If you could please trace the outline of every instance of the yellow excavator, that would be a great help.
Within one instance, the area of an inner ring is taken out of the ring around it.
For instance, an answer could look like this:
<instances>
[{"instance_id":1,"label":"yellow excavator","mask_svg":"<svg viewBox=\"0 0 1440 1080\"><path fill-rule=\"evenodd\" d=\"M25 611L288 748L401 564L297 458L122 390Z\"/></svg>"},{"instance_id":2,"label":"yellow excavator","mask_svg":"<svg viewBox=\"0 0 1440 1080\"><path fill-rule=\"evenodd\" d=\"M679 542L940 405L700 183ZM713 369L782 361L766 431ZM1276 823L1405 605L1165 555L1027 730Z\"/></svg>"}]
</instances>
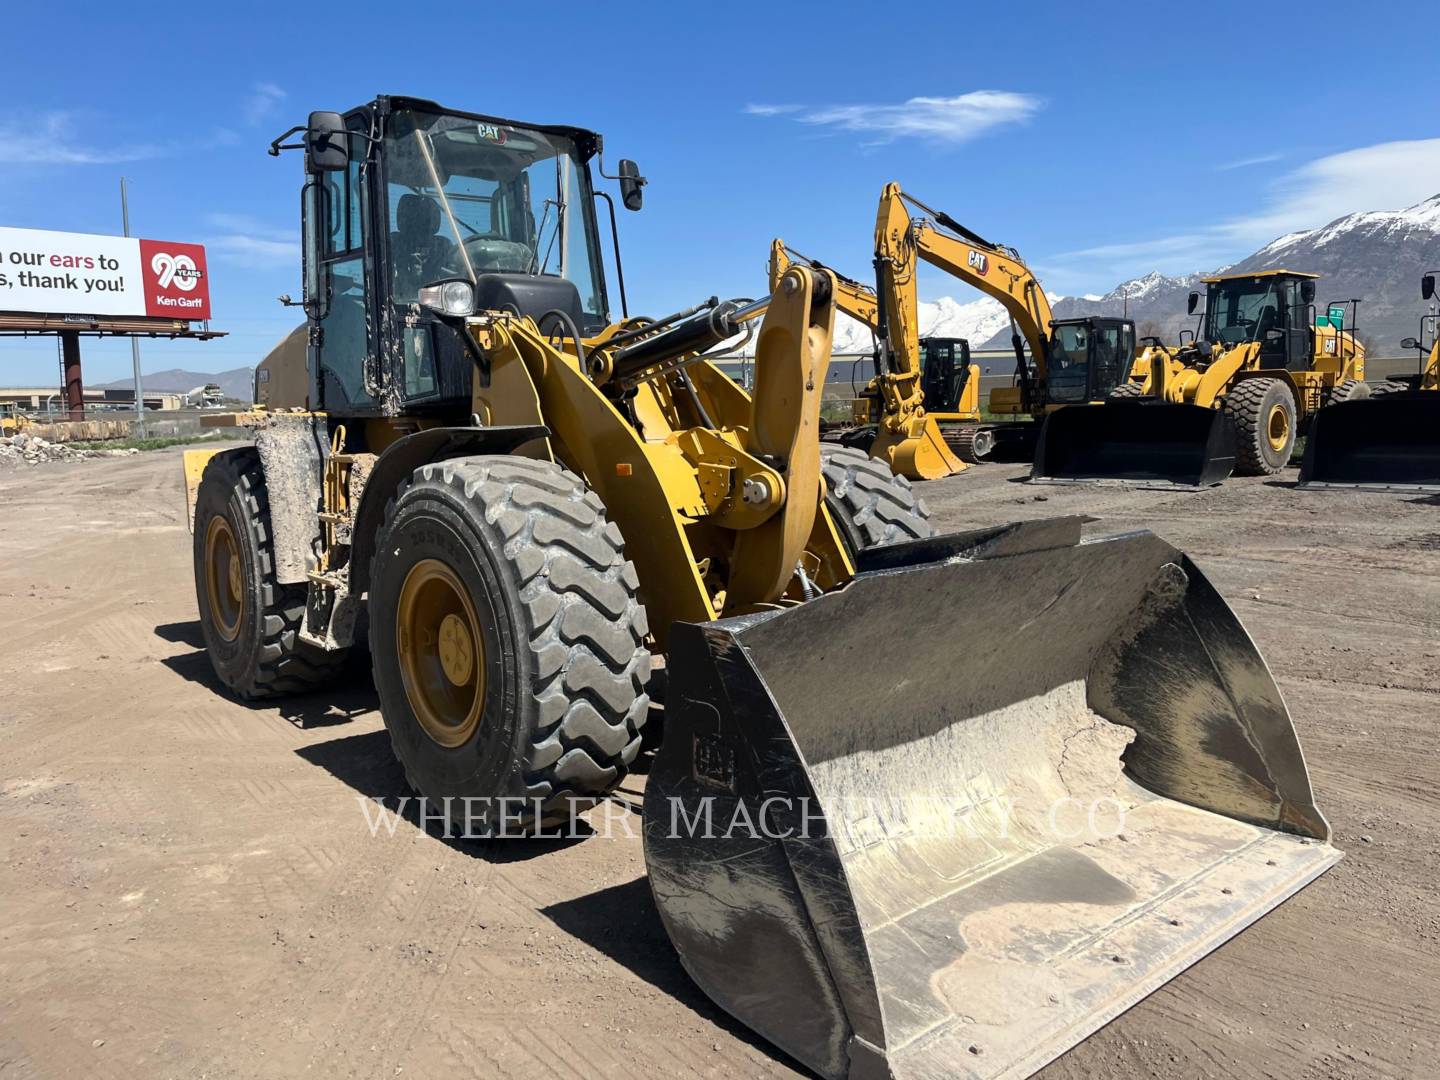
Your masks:
<instances>
[{"instance_id":1,"label":"yellow excavator","mask_svg":"<svg viewBox=\"0 0 1440 1080\"><path fill-rule=\"evenodd\" d=\"M933 210L891 182L881 191L874 234L875 292L841 276L840 309L873 328L877 337L877 373L865 392L856 419L874 423L877 434L870 453L897 464L897 472L917 479L946 475L996 452L1030 457L1038 434L1037 420L1064 405L1100 401L1126 382L1136 346L1133 322L1100 316L1055 320L1043 287L1013 249L984 239L941 211ZM1015 386L992 389L985 408L1011 421L982 422L978 365L968 364L968 343L957 351L957 339L920 339L917 279L920 260L999 301L1010 317L1016 364ZM777 240L772 244L771 281L795 258L815 266ZM911 217L911 206L928 216Z\"/></svg>"},{"instance_id":2,"label":"yellow excavator","mask_svg":"<svg viewBox=\"0 0 1440 1080\"><path fill-rule=\"evenodd\" d=\"M979 367L969 363L969 343L960 338L919 337L917 303L912 276L905 288L896 282L882 303L873 289L789 248L779 237L772 242L769 267L770 284L773 289L794 263L829 271L836 280L836 309L870 328L876 342L875 375L852 405L852 426L841 435L841 444L856 447L889 464L895 474L914 480L938 479L961 472L967 467L946 444L940 425L979 421Z\"/></svg>"},{"instance_id":3,"label":"yellow excavator","mask_svg":"<svg viewBox=\"0 0 1440 1080\"><path fill-rule=\"evenodd\" d=\"M759 301L707 303L659 319L611 313L598 209L607 205L599 134L443 108L420 98L381 97L344 113L317 112L271 145L303 151L302 234L305 326L260 365L266 407L206 421L249 428L254 444L189 451L184 461L201 632L219 683L243 700L323 688L349 655L372 666L382 718L407 780L455 836L571 831L575 816L616 788L641 752L654 652L667 656L662 739L644 784L644 854L657 910L686 970L720 1006L824 1078L1028 1075L1306 885L1336 861L1286 706L1257 649L1225 602L1186 555L1148 532L1086 540L1075 517L934 536L907 481L852 448L824 455L817 427L836 307L833 275L797 265ZM753 394L711 361L716 346L758 322ZM640 209L644 180L631 160L615 171L625 207ZM368 615L368 651L355 648L361 614Z\"/></svg>"},{"instance_id":4,"label":"yellow excavator","mask_svg":"<svg viewBox=\"0 0 1440 1080\"><path fill-rule=\"evenodd\" d=\"M1205 308L1197 336L1172 351L1155 338L1132 366L1130 383L1115 390L1108 402L1048 419L1036 454L1031 480L1059 482L1118 480L1160 485L1209 486L1231 475L1274 475L1289 463L1297 441L1324 407L1367 398L1364 349L1355 337L1354 316L1359 300L1335 302L1317 319L1314 306L1316 275L1279 269L1206 278ZM1201 295L1190 293L1188 311L1194 315Z\"/></svg>"},{"instance_id":5,"label":"yellow excavator","mask_svg":"<svg viewBox=\"0 0 1440 1080\"><path fill-rule=\"evenodd\" d=\"M1308 437L1300 475L1301 488L1355 488L1404 491L1440 491L1440 336L1436 332L1437 315L1423 318L1420 338L1404 338L1402 348L1419 350L1420 360L1416 373L1395 375L1370 386L1370 398L1323 409L1316 417ZM1421 277L1422 298L1429 301L1436 296L1436 272L1430 272ZM1429 336L1428 350L1422 343Z\"/></svg>"}]
</instances>

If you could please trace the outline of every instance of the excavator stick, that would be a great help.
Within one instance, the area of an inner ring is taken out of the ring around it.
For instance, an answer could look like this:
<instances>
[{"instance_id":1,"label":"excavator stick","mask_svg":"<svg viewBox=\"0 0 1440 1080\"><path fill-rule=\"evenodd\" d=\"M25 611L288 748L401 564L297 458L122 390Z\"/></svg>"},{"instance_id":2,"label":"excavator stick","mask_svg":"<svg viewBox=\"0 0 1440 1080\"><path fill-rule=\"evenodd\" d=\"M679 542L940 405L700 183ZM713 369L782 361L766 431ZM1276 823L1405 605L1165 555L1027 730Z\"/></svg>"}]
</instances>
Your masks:
<instances>
[{"instance_id":1,"label":"excavator stick","mask_svg":"<svg viewBox=\"0 0 1440 1080\"><path fill-rule=\"evenodd\" d=\"M832 1078L1022 1077L1044 1065L1296 892L1336 861L1287 709L1261 655L1227 604L1185 555L1148 532L1081 541L1079 518L998 527L868 551L850 586L786 609L673 628L665 740L652 769L645 800L645 853L656 904L686 970L720 1006L822 1076Z\"/></svg>"},{"instance_id":2,"label":"excavator stick","mask_svg":"<svg viewBox=\"0 0 1440 1080\"><path fill-rule=\"evenodd\" d=\"M1039 437L1030 480L1049 483L1119 481L1158 486L1204 487L1220 483L1230 475L1236 459L1234 430L1219 409L1142 399L1093 405L1066 406L1047 415Z\"/></svg>"},{"instance_id":3,"label":"excavator stick","mask_svg":"<svg viewBox=\"0 0 1440 1080\"><path fill-rule=\"evenodd\" d=\"M1300 486L1307 489L1346 488L1409 491L1440 491L1440 392L1429 390L1404 390L1376 397L1337 404L1322 409L1316 414L1308 436L1300 476Z\"/></svg>"}]
</instances>

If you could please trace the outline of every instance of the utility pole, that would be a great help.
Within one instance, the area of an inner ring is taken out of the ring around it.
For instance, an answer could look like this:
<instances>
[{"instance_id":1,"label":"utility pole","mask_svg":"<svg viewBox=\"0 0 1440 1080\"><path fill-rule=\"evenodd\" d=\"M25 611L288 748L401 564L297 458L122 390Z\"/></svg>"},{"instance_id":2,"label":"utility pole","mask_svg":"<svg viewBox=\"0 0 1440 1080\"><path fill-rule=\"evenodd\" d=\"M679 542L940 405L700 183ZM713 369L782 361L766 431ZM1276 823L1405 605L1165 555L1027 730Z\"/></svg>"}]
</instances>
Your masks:
<instances>
[{"instance_id":1,"label":"utility pole","mask_svg":"<svg viewBox=\"0 0 1440 1080\"><path fill-rule=\"evenodd\" d=\"M145 423L140 351L137 337L133 333L130 337L132 349L132 362L136 416L137 438L145 438ZM123 232L125 237L130 237L130 227L128 214L127 181L123 175L120 179Z\"/></svg>"}]
</instances>

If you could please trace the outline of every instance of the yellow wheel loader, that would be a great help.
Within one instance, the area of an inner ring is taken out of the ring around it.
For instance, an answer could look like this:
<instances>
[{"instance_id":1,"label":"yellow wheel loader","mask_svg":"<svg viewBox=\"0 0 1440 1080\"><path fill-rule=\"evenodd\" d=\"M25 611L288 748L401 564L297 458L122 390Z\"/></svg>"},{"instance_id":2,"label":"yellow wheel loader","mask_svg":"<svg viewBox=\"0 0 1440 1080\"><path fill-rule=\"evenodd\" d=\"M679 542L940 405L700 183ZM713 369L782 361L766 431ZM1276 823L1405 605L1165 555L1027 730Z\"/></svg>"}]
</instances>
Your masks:
<instances>
[{"instance_id":1,"label":"yellow wheel loader","mask_svg":"<svg viewBox=\"0 0 1440 1080\"><path fill-rule=\"evenodd\" d=\"M967 466L947 447L940 425L979 421L979 367L969 362L969 343L963 339L920 337L912 279L908 297L889 295L882 304L874 290L788 248L778 237L772 242L769 269L772 289L794 263L830 272L836 280L836 309L869 327L875 340L875 375L852 405L852 425L839 435L841 444L862 449L890 465L895 474L912 479L936 479L962 472Z\"/></svg>"},{"instance_id":2,"label":"yellow wheel loader","mask_svg":"<svg viewBox=\"0 0 1440 1080\"><path fill-rule=\"evenodd\" d=\"M1037 450L1031 480L1056 482L1116 480L1166 486L1210 486L1231 475L1275 475L1289 463L1297 440L1325 407L1365 398L1364 349L1357 341L1352 317L1359 300L1331 303L1325 316L1315 317L1315 275L1284 270L1207 278L1206 306L1197 337L1172 351L1153 338L1131 367L1131 382L1115 391L1106 403L1048 418ZM1194 315L1200 296L1191 292L1188 311ZM1345 307L1352 309L1351 328L1345 326Z\"/></svg>"},{"instance_id":3,"label":"yellow wheel loader","mask_svg":"<svg viewBox=\"0 0 1440 1080\"><path fill-rule=\"evenodd\" d=\"M720 1006L825 1078L1027 1075L1306 885L1336 860L1286 707L1263 659L1225 602L1186 555L1146 532L1086 540L1073 517L933 536L910 485L855 449L823 456L818 425L837 286L829 273L793 266L761 301L706 304L658 319L611 318L592 170L603 171L597 134L449 110L419 99L383 97L345 113L317 113L271 146L303 148L304 329L260 365L267 406L228 420L251 428L255 445L187 454L197 598L205 643L219 680L243 699L316 688L339 676L363 611L384 724L410 784L471 835L537 831L563 822L613 789L640 753L652 652L668 657L662 743L645 780L644 853L657 908L685 968ZM706 354L759 318L753 395L726 377ZM643 180L631 161L616 171L625 206L639 208Z\"/></svg>"},{"instance_id":4,"label":"yellow wheel loader","mask_svg":"<svg viewBox=\"0 0 1440 1080\"><path fill-rule=\"evenodd\" d=\"M1405 338L1401 347L1420 350L1419 370L1413 374L1392 376L1386 381L1371 385L1369 399L1342 404L1320 411L1310 430L1301 467L1300 486L1304 488L1356 488L1404 491L1440 491L1440 335L1436 334L1437 316L1427 315L1422 322L1421 339ZM1421 280L1422 299L1431 300L1435 295L1436 274L1427 272ZM1432 340L1427 350L1422 343L1427 335Z\"/></svg>"}]
</instances>

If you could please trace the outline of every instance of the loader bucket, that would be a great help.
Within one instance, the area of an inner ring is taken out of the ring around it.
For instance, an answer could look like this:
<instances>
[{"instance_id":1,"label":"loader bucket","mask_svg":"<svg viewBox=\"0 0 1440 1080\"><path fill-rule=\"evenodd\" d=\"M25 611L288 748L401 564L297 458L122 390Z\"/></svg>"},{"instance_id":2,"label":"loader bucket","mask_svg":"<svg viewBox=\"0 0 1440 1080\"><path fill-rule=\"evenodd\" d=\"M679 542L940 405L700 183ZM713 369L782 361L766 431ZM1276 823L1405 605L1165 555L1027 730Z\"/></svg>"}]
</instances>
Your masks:
<instances>
[{"instance_id":1,"label":"loader bucket","mask_svg":"<svg viewBox=\"0 0 1440 1080\"><path fill-rule=\"evenodd\" d=\"M1079 519L1057 519L925 540L868 552L849 586L783 611L673 627L665 736L645 793L645 854L656 904L685 969L717 1004L820 1075L831 1078L1022 1077L1050 1061L1297 891L1336 861L1286 707L1262 657L1226 603L1185 555L1148 532L1081 542Z\"/></svg>"},{"instance_id":2,"label":"loader bucket","mask_svg":"<svg viewBox=\"0 0 1440 1080\"><path fill-rule=\"evenodd\" d=\"M1440 491L1440 392L1413 389L1326 407L1316 414L1308 437L1300 475L1301 488L1360 488L1378 490Z\"/></svg>"},{"instance_id":3,"label":"loader bucket","mask_svg":"<svg viewBox=\"0 0 1440 1080\"><path fill-rule=\"evenodd\" d=\"M1219 483L1229 476L1235 464L1235 439L1230 425L1219 410L1192 405L1140 400L1062 407L1046 417L1038 442L1030 479L1035 482L1072 482L1114 480L1157 485L1202 487Z\"/></svg>"}]
</instances>

